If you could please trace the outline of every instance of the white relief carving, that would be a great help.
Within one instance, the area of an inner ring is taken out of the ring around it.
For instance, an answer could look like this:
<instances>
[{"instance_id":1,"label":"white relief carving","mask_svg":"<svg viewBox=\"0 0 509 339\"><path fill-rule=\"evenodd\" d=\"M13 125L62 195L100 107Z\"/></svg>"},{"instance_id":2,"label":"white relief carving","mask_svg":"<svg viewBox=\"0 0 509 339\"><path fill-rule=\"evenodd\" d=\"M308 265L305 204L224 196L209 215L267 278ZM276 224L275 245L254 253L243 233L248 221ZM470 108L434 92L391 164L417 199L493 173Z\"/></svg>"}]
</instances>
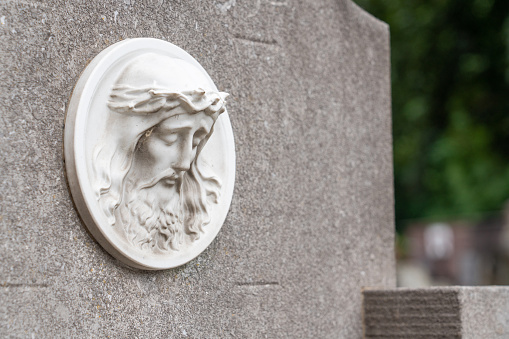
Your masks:
<instances>
[{"instance_id":1,"label":"white relief carving","mask_svg":"<svg viewBox=\"0 0 509 339\"><path fill-rule=\"evenodd\" d=\"M131 243L143 249L157 251L178 250L186 235L192 240L198 239L208 221L207 209L210 200L217 202L220 184L216 177L203 177L195 160L213 131L213 126L219 114L224 113L226 93L201 89L200 84L204 82L191 65L184 61L154 54L144 54L131 62L123 72L113 88L108 105L111 110L108 124L110 128L95 151L95 190L101 206L110 223L121 229ZM178 72L186 76L195 73L186 87L174 81Z\"/></svg>"},{"instance_id":2,"label":"white relief carving","mask_svg":"<svg viewBox=\"0 0 509 339\"><path fill-rule=\"evenodd\" d=\"M174 267L191 260L208 246L219 230L227 213L233 189L234 163L233 138L225 106L228 93L218 92L210 78L194 59L174 45L156 39L133 39L113 45L98 56L85 71L73 92L66 125L66 161L70 186L80 214L94 236L115 257L135 267L154 269ZM81 168L77 156L81 149L85 164Z\"/></svg>"}]
</instances>

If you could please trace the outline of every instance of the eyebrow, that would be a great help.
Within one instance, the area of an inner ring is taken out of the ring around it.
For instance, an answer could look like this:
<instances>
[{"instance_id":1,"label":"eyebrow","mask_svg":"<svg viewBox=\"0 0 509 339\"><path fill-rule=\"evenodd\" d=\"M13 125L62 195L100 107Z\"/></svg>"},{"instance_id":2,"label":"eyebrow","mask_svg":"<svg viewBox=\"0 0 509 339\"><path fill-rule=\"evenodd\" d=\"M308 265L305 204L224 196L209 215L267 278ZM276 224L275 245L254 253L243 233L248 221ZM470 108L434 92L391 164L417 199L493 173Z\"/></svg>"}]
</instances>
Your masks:
<instances>
[{"instance_id":1,"label":"eyebrow","mask_svg":"<svg viewBox=\"0 0 509 339\"><path fill-rule=\"evenodd\" d=\"M184 130L188 130L192 129L192 126L182 126L174 128L169 127L162 125L160 126L159 127L161 132L174 133ZM196 133L202 133L206 134L210 133L204 126L200 126L195 132Z\"/></svg>"},{"instance_id":2,"label":"eyebrow","mask_svg":"<svg viewBox=\"0 0 509 339\"><path fill-rule=\"evenodd\" d=\"M158 128L163 132L169 132L169 133L192 129L195 125L192 123L188 123L187 125L172 127L170 122L170 126L164 125L164 121L160 123ZM196 131L197 132L199 131L208 134L212 129L212 125L210 129L206 129L206 124L205 119L200 119L199 124L199 126Z\"/></svg>"},{"instance_id":3,"label":"eyebrow","mask_svg":"<svg viewBox=\"0 0 509 339\"><path fill-rule=\"evenodd\" d=\"M183 130L188 130L192 129L192 126L183 126L172 128L173 127L168 127L164 125L160 125L159 128L164 132L177 132Z\"/></svg>"}]
</instances>

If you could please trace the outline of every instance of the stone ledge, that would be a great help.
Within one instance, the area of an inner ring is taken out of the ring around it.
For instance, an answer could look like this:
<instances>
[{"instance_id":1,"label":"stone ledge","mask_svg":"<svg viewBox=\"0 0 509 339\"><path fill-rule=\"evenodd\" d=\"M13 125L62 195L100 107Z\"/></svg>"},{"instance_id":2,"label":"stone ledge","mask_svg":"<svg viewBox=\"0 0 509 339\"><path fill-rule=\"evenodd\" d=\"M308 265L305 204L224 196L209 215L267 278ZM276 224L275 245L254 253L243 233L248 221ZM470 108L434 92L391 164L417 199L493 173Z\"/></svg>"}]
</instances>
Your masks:
<instances>
[{"instance_id":1,"label":"stone ledge","mask_svg":"<svg viewBox=\"0 0 509 339\"><path fill-rule=\"evenodd\" d=\"M465 287L453 286L451 287L437 287L416 289L402 288L382 290L369 289L363 290L363 298L364 310L363 317L365 338L509 338L509 287L496 286L482 287Z\"/></svg>"}]
</instances>

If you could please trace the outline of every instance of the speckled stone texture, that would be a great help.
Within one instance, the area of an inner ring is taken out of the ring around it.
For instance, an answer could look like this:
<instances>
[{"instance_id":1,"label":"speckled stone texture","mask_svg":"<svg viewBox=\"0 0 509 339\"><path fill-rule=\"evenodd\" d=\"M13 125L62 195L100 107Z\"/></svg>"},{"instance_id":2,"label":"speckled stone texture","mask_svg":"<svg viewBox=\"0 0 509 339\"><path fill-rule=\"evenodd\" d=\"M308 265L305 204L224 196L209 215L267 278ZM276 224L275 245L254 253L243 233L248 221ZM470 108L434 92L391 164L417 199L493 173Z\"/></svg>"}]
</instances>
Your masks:
<instances>
[{"instance_id":1,"label":"speckled stone texture","mask_svg":"<svg viewBox=\"0 0 509 339\"><path fill-rule=\"evenodd\" d=\"M478 339L482 338L499 339L509 338L509 287L454 287L438 287L422 289L412 289L404 288L384 290L364 290L364 313L365 339L388 338L414 339L419 338L433 339L446 338Z\"/></svg>"},{"instance_id":2,"label":"speckled stone texture","mask_svg":"<svg viewBox=\"0 0 509 339\"><path fill-rule=\"evenodd\" d=\"M0 257L0 337L57 338L81 337L140 338L354 338L362 337L362 286L395 287L393 236L393 191L388 27L362 11L348 0L170 1L4 1L0 2ZM236 139L237 177L231 210L220 234L209 248L196 259L181 268L158 272L135 271L122 265L105 252L87 232L74 207L66 183L62 145L66 105L78 77L90 60L106 47L124 38L151 37L170 41L193 55L211 75L219 89L231 93L228 108Z\"/></svg>"}]
</instances>

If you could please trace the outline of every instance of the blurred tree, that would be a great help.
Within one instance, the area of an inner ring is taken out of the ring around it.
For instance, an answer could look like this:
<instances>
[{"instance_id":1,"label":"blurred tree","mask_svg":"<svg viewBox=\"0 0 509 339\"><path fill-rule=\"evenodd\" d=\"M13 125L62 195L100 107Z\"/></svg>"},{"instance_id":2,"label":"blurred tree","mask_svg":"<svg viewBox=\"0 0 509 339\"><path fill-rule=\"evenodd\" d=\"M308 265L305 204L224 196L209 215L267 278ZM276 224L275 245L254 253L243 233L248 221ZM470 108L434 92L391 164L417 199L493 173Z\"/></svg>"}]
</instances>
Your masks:
<instances>
[{"instance_id":1,"label":"blurred tree","mask_svg":"<svg viewBox=\"0 0 509 339\"><path fill-rule=\"evenodd\" d=\"M398 230L403 229L406 220L417 218L439 218L466 217L500 209L509 197L509 0L354 0L370 13L389 24L391 32L394 156L395 172L396 222Z\"/></svg>"}]
</instances>

